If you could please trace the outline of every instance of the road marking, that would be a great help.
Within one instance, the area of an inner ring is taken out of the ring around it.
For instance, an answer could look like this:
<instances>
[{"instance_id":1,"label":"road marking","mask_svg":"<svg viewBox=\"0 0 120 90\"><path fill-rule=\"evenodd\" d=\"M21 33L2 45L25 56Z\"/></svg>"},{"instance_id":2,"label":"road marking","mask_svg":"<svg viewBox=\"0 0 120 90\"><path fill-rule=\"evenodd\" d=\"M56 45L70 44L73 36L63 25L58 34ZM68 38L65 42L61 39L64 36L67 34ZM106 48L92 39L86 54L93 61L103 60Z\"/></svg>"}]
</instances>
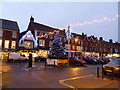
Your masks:
<instances>
[{"instance_id":1,"label":"road marking","mask_svg":"<svg viewBox=\"0 0 120 90\"><path fill-rule=\"evenodd\" d=\"M82 76L70 78L61 80L59 80L59 83L73 89L74 90L78 90L77 87L64 83L66 81L73 80L81 78L90 77L95 75L85 75L87 76Z\"/></svg>"}]
</instances>

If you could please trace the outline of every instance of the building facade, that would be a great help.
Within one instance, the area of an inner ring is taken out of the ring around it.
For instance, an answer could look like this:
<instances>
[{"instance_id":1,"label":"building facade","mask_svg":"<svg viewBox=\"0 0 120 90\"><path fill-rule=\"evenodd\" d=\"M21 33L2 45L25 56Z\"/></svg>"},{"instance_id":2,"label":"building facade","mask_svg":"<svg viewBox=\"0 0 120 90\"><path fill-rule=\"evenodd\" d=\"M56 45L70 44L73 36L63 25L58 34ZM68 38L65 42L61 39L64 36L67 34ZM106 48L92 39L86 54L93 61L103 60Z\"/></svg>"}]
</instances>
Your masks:
<instances>
[{"instance_id":1,"label":"building facade","mask_svg":"<svg viewBox=\"0 0 120 90\"><path fill-rule=\"evenodd\" d=\"M22 43L22 47L20 44L20 50L19 52L27 55L28 57L29 53L31 53L35 56L34 57L38 56L42 56L47 57L48 53L49 53L49 49L52 44L52 42L56 36L57 34L59 38L62 42L62 45L65 47L67 43L67 39L66 37L65 30L61 30L47 26L39 23L35 22L33 17L31 17L30 20L28 27L29 28L25 31L21 33L20 34L20 40L27 32L31 32L31 33L33 36L35 40L36 41L31 40L33 41L28 40L24 40L23 45ZM38 45L35 45L35 41L37 44ZM29 37L31 36L26 35Z\"/></svg>"},{"instance_id":2,"label":"building facade","mask_svg":"<svg viewBox=\"0 0 120 90\"><path fill-rule=\"evenodd\" d=\"M13 52L18 51L18 47L19 33L19 28L17 22L15 21L8 20L4 19L0 19L0 58L2 59L6 58L4 57L7 56L8 51L9 52L15 51Z\"/></svg>"}]
</instances>

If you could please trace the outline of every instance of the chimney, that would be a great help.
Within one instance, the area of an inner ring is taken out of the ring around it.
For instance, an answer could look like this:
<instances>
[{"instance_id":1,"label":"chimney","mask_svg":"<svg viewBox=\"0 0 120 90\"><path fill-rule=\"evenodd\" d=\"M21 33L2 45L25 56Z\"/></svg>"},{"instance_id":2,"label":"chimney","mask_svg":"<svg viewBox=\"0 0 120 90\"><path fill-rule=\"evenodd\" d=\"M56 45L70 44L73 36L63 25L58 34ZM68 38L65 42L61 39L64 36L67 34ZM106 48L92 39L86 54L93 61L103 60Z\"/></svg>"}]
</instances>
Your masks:
<instances>
[{"instance_id":1,"label":"chimney","mask_svg":"<svg viewBox=\"0 0 120 90\"><path fill-rule=\"evenodd\" d=\"M34 22L34 19L31 15L30 21L33 22Z\"/></svg>"},{"instance_id":2,"label":"chimney","mask_svg":"<svg viewBox=\"0 0 120 90\"><path fill-rule=\"evenodd\" d=\"M103 38L101 37L100 36L99 40L103 41Z\"/></svg>"},{"instance_id":3,"label":"chimney","mask_svg":"<svg viewBox=\"0 0 120 90\"><path fill-rule=\"evenodd\" d=\"M109 39L109 42L112 43L113 42L112 39Z\"/></svg>"},{"instance_id":4,"label":"chimney","mask_svg":"<svg viewBox=\"0 0 120 90\"><path fill-rule=\"evenodd\" d=\"M82 31L82 36L84 36L84 33Z\"/></svg>"}]
</instances>

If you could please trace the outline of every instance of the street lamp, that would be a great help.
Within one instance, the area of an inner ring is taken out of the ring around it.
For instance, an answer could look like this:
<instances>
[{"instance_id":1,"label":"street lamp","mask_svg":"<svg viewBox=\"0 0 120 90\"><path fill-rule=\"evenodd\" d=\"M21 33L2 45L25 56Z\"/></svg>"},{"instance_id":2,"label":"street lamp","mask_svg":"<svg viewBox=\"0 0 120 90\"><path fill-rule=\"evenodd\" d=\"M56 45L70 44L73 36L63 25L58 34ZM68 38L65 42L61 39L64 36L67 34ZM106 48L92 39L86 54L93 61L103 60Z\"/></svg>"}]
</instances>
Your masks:
<instances>
[{"instance_id":1,"label":"street lamp","mask_svg":"<svg viewBox=\"0 0 120 90\"><path fill-rule=\"evenodd\" d=\"M69 67L69 63L70 51L71 47L70 49L70 25L68 25L67 33L68 45L68 65Z\"/></svg>"},{"instance_id":2,"label":"street lamp","mask_svg":"<svg viewBox=\"0 0 120 90\"><path fill-rule=\"evenodd\" d=\"M78 42L78 38L75 38L75 42Z\"/></svg>"}]
</instances>

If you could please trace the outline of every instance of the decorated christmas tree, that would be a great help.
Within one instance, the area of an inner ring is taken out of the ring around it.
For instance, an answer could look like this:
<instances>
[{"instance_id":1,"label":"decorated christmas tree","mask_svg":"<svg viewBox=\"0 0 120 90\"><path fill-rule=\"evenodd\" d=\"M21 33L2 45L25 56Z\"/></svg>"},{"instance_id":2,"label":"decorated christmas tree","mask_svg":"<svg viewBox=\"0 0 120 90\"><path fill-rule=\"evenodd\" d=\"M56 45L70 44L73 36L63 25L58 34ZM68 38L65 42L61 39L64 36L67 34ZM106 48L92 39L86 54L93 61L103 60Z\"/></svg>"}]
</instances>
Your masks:
<instances>
[{"instance_id":1,"label":"decorated christmas tree","mask_svg":"<svg viewBox=\"0 0 120 90\"><path fill-rule=\"evenodd\" d=\"M65 48L63 48L62 43L58 36L57 35L53 41L52 46L50 48L50 52L48 56L48 58L55 59L63 59L67 58L67 55L65 51Z\"/></svg>"}]
</instances>

